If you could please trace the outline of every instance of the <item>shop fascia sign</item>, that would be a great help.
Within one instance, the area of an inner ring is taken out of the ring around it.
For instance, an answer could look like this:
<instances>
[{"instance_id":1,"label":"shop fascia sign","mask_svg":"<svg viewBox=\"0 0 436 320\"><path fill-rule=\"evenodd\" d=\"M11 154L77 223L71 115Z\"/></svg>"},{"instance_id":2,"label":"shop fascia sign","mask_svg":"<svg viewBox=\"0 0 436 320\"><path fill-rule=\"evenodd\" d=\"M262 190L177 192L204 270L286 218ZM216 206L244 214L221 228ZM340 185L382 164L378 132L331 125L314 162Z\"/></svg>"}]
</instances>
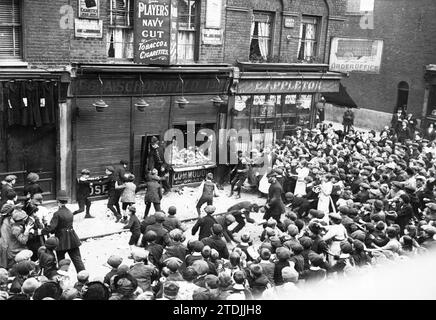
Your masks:
<instances>
[{"instance_id":1,"label":"shop fascia sign","mask_svg":"<svg viewBox=\"0 0 436 320\"><path fill-rule=\"evenodd\" d=\"M311 92L335 92L339 91L339 81L335 80L296 80L290 79L288 80L241 80L238 85L237 93L288 93Z\"/></svg>"}]
</instances>

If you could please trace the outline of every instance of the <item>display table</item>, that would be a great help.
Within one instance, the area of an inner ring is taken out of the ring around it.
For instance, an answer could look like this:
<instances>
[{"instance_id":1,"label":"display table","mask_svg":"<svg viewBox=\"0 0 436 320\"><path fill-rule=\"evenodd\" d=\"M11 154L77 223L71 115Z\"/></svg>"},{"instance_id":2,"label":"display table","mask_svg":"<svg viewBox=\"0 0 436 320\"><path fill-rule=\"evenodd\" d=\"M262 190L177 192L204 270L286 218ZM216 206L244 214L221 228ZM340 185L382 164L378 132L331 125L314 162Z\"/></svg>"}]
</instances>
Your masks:
<instances>
[{"instance_id":1,"label":"display table","mask_svg":"<svg viewBox=\"0 0 436 320\"><path fill-rule=\"evenodd\" d=\"M170 185L173 187L184 185L197 183L201 183L206 177L209 172L213 173L217 165L213 163L209 164L190 166L172 166L170 174Z\"/></svg>"}]
</instances>

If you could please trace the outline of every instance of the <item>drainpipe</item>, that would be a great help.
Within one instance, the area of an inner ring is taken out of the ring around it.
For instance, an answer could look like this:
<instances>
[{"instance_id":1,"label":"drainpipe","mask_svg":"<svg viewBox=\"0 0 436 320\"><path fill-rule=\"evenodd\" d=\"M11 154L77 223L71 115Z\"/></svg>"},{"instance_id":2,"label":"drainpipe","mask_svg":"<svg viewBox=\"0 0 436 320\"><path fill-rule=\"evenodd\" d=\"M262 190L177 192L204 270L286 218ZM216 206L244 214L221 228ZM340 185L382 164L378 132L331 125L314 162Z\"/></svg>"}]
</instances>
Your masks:
<instances>
[{"instance_id":1,"label":"drainpipe","mask_svg":"<svg viewBox=\"0 0 436 320\"><path fill-rule=\"evenodd\" d=\"M324 59L323 63L328 63L327 60L327 43L328 39L327 38L328 36L329 26L330 8L328 3L327 0L325 0L326 5L327 9L327 14L326 21L327 19L326 26L325 38L324 51Z\"/></svg>"}]
</instances>

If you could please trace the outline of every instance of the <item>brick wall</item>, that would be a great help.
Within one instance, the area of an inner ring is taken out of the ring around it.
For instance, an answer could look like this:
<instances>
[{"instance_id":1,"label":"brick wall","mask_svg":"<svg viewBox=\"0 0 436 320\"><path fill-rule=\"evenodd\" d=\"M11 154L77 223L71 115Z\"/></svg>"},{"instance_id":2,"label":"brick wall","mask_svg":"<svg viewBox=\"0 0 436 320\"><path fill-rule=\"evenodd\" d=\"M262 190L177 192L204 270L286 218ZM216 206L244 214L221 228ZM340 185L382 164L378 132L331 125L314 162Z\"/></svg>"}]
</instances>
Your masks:
<instances>
[{"instance_id":1,"label":"brick wall","mask_svg":"<svg viewBox=\"0 0 436 320\"><path fill-rule=\"evenodd\" d=\"M363 108L385 112L392 113L396 105L397 95L397 86L400 81L406 81L409 85L409 92L408 111L420 118L424 101L424 66L431 63L436 63L436 40L434 36L436 29L436 8L433 0L418 0L414 1L400 0L385 0L383 1L375 1L374 16L374 29L361 29L360 24L361 16L348 16L342 34L348 36L359 38L384 39L384 44L380 74L351 73L349 78L342 80L348 92L359 106Z\"/></svg>"},{"instance_id":2,"label":"brick wall","mask_svg":"<svg viewBox=\"0 0 436 320\"><path fill-rule=\"evenodd\" d=\"M328 19L329 15L343 15L345 7L345 0L275 0L269 1L253 0L249 1L235 0L227 0L227 6L226 15L227 27L225 39L225 49L224 60L228 63L233 63L237 60L244 61L248 61L250 42L250 23L253 10L260 11L268 11L275 14L275 19L272 49L272 55L274 59L279 58L280 62L297 62L299 35L302 15L317 16L320 20L319 38L317 56L319 62L328 61L324 59L328 50L329 42L327 34L327 29L330 34L338 29L343 27L343 24L331 23ZM289 17L295 19L295 26L287 29L284 25L284 17Z\"/></svg>"}]
</instances>

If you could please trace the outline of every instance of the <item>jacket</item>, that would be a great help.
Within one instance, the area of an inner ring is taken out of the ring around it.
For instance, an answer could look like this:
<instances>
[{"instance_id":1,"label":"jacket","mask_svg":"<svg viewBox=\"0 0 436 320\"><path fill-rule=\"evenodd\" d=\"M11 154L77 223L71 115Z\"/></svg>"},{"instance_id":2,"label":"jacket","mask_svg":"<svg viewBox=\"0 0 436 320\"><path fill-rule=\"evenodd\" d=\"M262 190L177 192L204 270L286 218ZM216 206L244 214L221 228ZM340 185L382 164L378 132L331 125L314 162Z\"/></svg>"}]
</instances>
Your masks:
<instances>
[{"instance_id":1,"label":"jacket","mask_svg":"<svg viewBox=\"0 0 436 320\"><path fill-rule=\"evenodd\" d=\"M152 231L154 231L157 235L156 243L162 245L162 246L166 246L170 244L170 240L169 238L168 231L163 227L161 223L155 223L155 224L147 226L147 227L144 234L151 230Z\"/></svg>"},{"instance_id":2,"label":"jacket","mask_svg":"<svg viewBox=\"0 0 436 320\"><path fill-rule=\"evenodd\" d=\"M208 237L212 235L212 231L211 229L213 225L213 224L217 223L215 219L212 215L205 215L207 216L201 218L197 220L196 224L193 226L192 231L192 235L195 235L199 229L199 238L200 242L203 239Z\"/></svg>"},{"instance_id":3,"label":"jacket","mask_svg":"<svg viewBox=\"0 0 436 320\"><path fill-rule=\"evenodd\" d=\"M62 206L54 213L49 225L42 230L42 234L54 233L59 240L59 246L57 247L57 251L64 251L72 249L79 247L81 243L78 236L73 228L73 213L69 209L64 206Z\"/></svg>"},{"instance_id":4,"label":"jacket","mask_svg":"<svg viewBox=\"0 0 436 320\"><path fill-rule=\"evenodd\" d=\"M162 191L161 184L156 179L152 179L144 184L147 190L145 195L144 198L144 202L160 203L162 198Z\"/></svg>"},{"instance_id":5,"label":"jacket","mask_svg":"<svg viewBox=\"0 0 436 320\"><path fill-rule=\"evenodd\" d=\"M23 195L25 196L30 195L30 197L37 193L43 193L43 191L38 183L30 182L24 187L23 191Z\"/></svg>"},{"instance_id":6,"label":"jacket","mask_svg":"<svg viewBox=\"0 0 436 320\"><path fill-rule=\"evenodd\" d=\"M124 182L122 193L120 198L121 202L128 203L135 203L136 187L136 185L132 182L126 182L125 184Z\"/></svg>"},{"instance_id":7,"label":"jacket","mask_svg":"<svg viewBox=\"0 0 436 320\"><path fill-rule=\"evenodd\" d=\"M56 274L58 269L57 266L57 262L56 257L53 251L46 249L42 251L39 257L39 265L42 271L43 275L47 277L49 279L54 275Z\"/></svg>"},{"instance_id":8,"label":"jacket","mask_svg":"<svg viewBox=\"0 0 436 320\"><path fill-rule=\"evenodd\" d=\"M142 262L139 262L134 264L130 267L129 274L134 277L137 281L138 283L138 287L140 287L144 292L150 290L151 290L151 283L158 278L158 269L153 266L147 265Z\"/></svg>"},{"instance_id":9,"label":"jacket","mask_svg":"<svg viewBox=\"0 0 436 320\"><path fill-rule=\"evenodd\" d=\"M209 246L209 247L218 251L220 259L221 258L227 259L229 258L229 254L226 242L219 236L213 235L211 237L205 238L201 240L204 244Z\"/></svg>"},{"instance_id":10,"label":"jacket","mask_svg":"<svg viewBox=\"0 0 436 320\"><path fill-rule=\"evenodd\" d=\"M80 200L85 199L90 196L91 190L90 186L90 182L86 180L82 180L79 178L78 180L77 178L76 191L77 200Z\"/></svg>"},{"instance_id":11,"label":"jacket","mask_svg":"<svg viewBox=\"0 0 436 320\"><path fill-rule=\"evenodd\" d=\"M4 220L1 228L0 249L0 267L7 268L11 267L15 263L14 260L15 256L22 250L27 248L26 244L30 235L23 233L24 229L22 225L17 224L13 222L10 217L9 217Z\"/></svg>"}]
</instances>

